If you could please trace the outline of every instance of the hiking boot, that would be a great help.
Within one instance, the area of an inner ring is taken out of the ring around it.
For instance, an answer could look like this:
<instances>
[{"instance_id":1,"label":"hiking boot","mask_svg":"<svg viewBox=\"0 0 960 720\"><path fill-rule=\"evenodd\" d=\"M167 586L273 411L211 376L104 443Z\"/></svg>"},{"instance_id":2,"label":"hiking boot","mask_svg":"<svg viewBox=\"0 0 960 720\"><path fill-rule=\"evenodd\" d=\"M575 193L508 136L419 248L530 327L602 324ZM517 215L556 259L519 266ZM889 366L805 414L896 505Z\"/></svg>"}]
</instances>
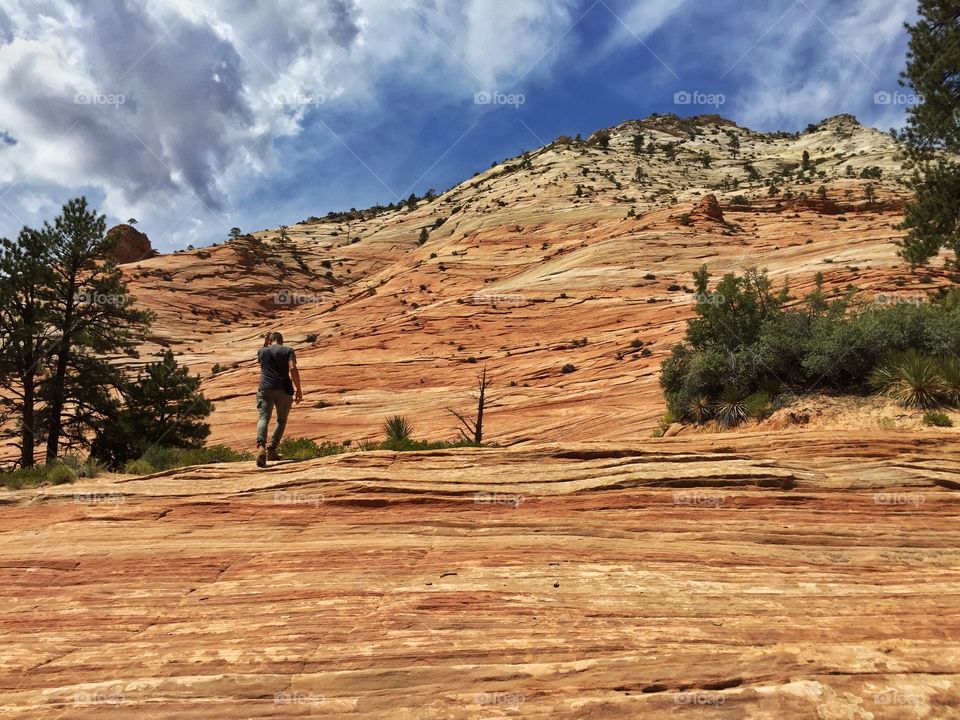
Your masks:
<instances>
[{"instance_id":1,"label":"hiking boot","mask_svg":"<svg viewBox=\"0 0 960 720\"><path fill-rule=\"evenodd\" d=\"M266 448L260 447L257 455L256 462L257 466L262 468L266 466L268 455Z\"/></svg>"},{"instance_id":2,"label":"hiking boot","mask_svg":"<svg viewBox=\"0 0 960 720\"><path fill-rule=\"evenodd\" d=\"M282 456L278 453L276 449L272 447L267 447L267 460L274 461L278 461L282 459Z\"/></svg>"}]
</instances>

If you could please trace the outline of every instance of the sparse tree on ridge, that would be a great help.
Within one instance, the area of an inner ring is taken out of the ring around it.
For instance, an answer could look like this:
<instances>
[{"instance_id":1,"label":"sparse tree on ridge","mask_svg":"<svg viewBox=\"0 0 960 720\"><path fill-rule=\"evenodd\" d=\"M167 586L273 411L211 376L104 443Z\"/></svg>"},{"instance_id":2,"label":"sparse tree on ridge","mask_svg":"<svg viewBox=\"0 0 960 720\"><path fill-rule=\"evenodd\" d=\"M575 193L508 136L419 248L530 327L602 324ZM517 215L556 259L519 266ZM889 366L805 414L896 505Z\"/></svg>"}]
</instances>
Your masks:
<instances>
[{"instance_id":1,"label":"sparse tree on ridge","mask_svg":"<svg viewBox=\"0 0 960 720\"><path fill-rule=\"evenodd\" d=\"M471 419L459 411L450 408L446 408L460 423L457 429L463 439L478 447L482 444L483 434L484 411L489 400L486 392L493 382L487 374L486 366L477 377L477 391L473 397L477 402L477 408L475 417Z\"/></svg>"}]
</instances>

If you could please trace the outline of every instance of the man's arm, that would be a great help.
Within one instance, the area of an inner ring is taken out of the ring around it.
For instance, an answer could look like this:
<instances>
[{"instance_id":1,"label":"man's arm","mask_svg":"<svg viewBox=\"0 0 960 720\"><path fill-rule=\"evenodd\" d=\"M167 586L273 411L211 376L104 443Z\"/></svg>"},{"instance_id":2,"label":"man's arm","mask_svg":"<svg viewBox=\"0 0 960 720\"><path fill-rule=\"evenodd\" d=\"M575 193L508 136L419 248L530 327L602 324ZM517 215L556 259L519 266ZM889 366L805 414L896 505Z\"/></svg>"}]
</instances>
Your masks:
<instances>
[{"instance_id":1,"label":"man's arm","mask_svg":"<svg viewBox=\"0 0 960 720\"><path fill-rule=\"evenodd\" d=\"M298 368L297 367L295 355L290 357L290 376L294 384L295 388L294 402L297 403L301 402L303 397L302 395L301 380Z\"/></svg>"}]
</instances>

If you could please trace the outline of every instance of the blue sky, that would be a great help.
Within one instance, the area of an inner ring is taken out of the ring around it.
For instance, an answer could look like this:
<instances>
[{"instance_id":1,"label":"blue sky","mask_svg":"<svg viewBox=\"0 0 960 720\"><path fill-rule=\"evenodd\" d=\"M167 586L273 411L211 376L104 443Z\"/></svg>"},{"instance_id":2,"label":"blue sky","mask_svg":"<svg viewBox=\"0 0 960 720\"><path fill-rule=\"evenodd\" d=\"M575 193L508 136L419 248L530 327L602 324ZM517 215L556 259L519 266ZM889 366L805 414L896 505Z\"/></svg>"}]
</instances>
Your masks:
<instances>
[{"instance_id":1,"label":"blue sky","mask_svg":"<svg viewBox=\"0 0 960 720\"><path fill-rule=\"evenodd\" d=\"M684 115L715 112L758 130L799 130L830 115L847 112L880 129L902 125L908 96L896 83L907 50L903 22L914 20L916 0L779 0L748 2L688 0L321 0L308 6L289 0L241 12L225 0L211 0L199 7L186 0L156 0L150 4L16 0L0 12L0 235L14 236L21 226L51 218L68 198L83 193L115 223L133 215L161 251L222 240L233 225L248 231L290 223L331 210L385 203L432 188L443 190L502 159L539 146L562 134L584 133L656 112Z\"/></svg>"}]
</instances>

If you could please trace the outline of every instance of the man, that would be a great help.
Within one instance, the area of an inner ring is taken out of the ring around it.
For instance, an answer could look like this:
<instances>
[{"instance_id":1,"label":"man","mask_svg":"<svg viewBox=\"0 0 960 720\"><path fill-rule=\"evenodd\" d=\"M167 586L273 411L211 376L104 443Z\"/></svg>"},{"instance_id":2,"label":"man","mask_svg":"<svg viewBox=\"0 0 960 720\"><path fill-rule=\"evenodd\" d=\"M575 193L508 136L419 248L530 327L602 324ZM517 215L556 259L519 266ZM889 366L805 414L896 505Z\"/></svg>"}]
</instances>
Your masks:
<instances>
[{"instance_id":1,"label":"man","mask_svg":"<svg viewBox=\"0 0 960 720\"><path fill-rule=\"evenodd\" d=\"M256 462L259 467L265 467L268 460L277 460L281 459L277 452L277 448L284 432L289 412L293 402L299 403L302 399L301 382L294 350L284 345L282 335L278 332L267 333L263 347L258 350L258 360L261 370L257 398L259 417L257 429L257 442L258 452ZM268 425L275 406L277 413L276 424L268 446L266 443Z\"/></svg>"}]
</instances>

